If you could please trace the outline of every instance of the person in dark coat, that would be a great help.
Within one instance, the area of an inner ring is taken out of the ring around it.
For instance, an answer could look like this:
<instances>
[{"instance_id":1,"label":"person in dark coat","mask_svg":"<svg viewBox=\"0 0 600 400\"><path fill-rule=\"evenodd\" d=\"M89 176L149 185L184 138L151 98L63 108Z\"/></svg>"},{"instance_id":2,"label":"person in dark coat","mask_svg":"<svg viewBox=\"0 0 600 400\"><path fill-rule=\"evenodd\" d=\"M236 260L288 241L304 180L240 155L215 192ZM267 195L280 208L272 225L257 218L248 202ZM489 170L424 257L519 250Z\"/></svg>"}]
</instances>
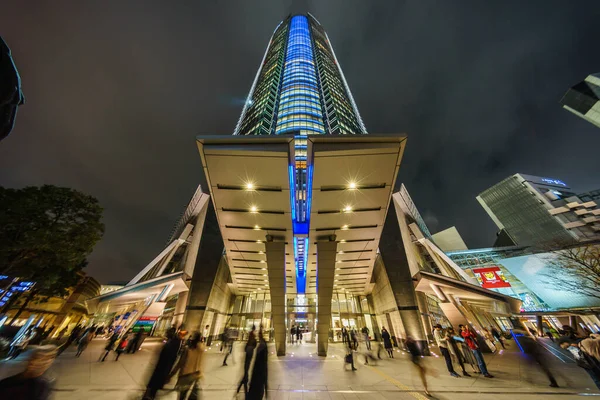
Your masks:
<instances>
[{"instance_id":1,"label":"person in dark coat","mask_svg":"<svg viewBox=\"0 0 600 400\"><path fill-rule=\"evenodd\" d=\"M244 393L247 393L248 389L249 371L250 366L254 353L255 348L257 347L257 343L255 331L256 331L256 327L253 325L250 333L248 339L247 343L245 347L245 351L244 372L243 377L238 386L236 394L240 391L241 387L244 386Z\"/></svg>"},{"instance_id":2,"label":"person in dark coat","mask_svg":"<svg viewBox=\"0 0 600 400\"><path fill-rule=\"evenodd\" d=\"M109 353L114 349L115 344L118 340L119 336L119 334L116 330L109 339L105 348L105 353L102 358L101 356L100 362L104 362Z\"/></svg>"},{"instance_id":3,"label":"person in dark coat","mask_svg":"<svg viewBox=\"0 0 600 400\"><path fill-rule=\"evenodd\" d=\"M537 367L545 374L548 379L550 387L558 388L559 386L554 376L548 367L548 361L545 356L545 350L535 338L525 334L523 336L519 336L518 341L526 355L526 359L531 370ZM518 332L516 329L512 332Z\"/></svg>"},{"instance_id":4,"label":"person in dark coat","mask_svg":"<svg viewBox=\"0 0 600 400\"><path fill-rule=\"evenodd\" d=\"M179 335L174 328L170 328L167 332L167 341L161 350L159 356L156 366L147 386L147 390L143 398L145 400L153 400L158 392L166 383L170 375L172 369L176 361L181 345L181 337L185 332L180 331Z\"/></svg>"},{"instance_id":5,"label":"person in dark coat","mask_svg":"<svg viewBox=\"0 0 600 400\"><path fill-rule=\"evenodd\" d=\"M394 358L393 355L393 348L391 340L391 337L388 331L383 326L381 333L382 338L384 343L384 348L385 348L387 352L389 357Z\"/></svg>"},{"instance_id":6,"label":"person in dark coat","mask_svg":"<svg viewBox=\"0 0 600 400\"><path fill-rule=\"evenodd\" d=\"M81 333L83 329L80 325L76 325L73 329L67 340L58 350L58 355L62 354L72 343L74 341L80 337L80 333Z\"/></svg>"},{"instance_id":7,"label":"person in dark coat","mask_svg":"<svg viewBox=\"0 0 600 400\"><path fill-rule=\"evenodd\" d=\"M246 396L246 400L262 400L265 395L266 395L268 387L268 353L267 344L263 335L262 326L258 333L259 338L251 380L249 390Z\"/></svg>"}]
</instances>

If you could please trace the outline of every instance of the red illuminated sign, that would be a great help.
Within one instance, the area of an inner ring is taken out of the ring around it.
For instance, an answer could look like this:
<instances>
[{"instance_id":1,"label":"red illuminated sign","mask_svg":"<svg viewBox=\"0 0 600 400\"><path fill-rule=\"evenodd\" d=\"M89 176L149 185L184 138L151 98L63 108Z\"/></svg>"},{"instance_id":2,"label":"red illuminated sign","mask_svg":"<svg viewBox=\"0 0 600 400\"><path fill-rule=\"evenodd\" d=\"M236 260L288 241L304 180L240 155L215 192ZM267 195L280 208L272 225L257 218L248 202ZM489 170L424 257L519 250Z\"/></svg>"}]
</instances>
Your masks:
<instances>
[{"instance_id":1,"label":"red illuminated sign","mask_svg":"<svg viewBox=\"0 0 600 400\"><path fill-rule=\"evenodd\" d=\"M494 267L478 268L472 270L479 282L483 288L498 288L511 287L504 276L499 267L493 266Z\"/></svg>"}]
</instances>

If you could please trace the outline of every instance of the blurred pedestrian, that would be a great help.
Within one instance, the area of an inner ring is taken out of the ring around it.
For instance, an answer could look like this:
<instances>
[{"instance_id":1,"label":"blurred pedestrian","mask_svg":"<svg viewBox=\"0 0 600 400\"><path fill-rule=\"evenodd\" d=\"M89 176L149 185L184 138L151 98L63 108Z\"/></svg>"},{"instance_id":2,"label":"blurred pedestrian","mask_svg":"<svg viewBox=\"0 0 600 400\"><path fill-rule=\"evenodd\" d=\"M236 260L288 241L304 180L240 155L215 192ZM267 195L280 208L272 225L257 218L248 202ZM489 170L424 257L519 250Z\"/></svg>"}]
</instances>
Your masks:
<instances>
[{"instance_id":1,"label":"blurred pedestrian","mask_svg":"<svg viewBox=\"0 0 600 400\"><path fill-rule=\"evenodd\" d=\"M597 345L586 341L599 340L591 338L585 339L578 342L574 342L570 339L565 337L558 340L560 347L568 351L573 355L578 366L584 369L592 379L599 390L600 388L600 361L588 353L589 349L594 347Z\"/></svg>"},{"instance_id":2,"label":"blurred pedestrian","mask_svg":"<svg viewBox=\"0 0 600 400\"><path fill-rule=\"evenodd\" d=\"M238 386L236 393L240 393L239 392L242 386L244 387L244 395L248 392L249 370L257 343L256 336L256 327L253 325L246 344L245 349L245 355L243 376Z\"/></svg>"},{"instance_id":3,"label":"blurred pedestrian","mask_svg":"<svg viewBox=\"0 0 600 400\"><path fill-rule=\"evenodd\" d=\"M503 349L506 349L504 342L504 339L500 333L495 327L491 326L490 327L490 331L493 337L496 341L500 343Z\"/></svg>"},{"instance_id":4,"label":"blurred pedestrian","mask_svg":"<svg viewBox=\"0 0 600 400\"><path fill-rule=\"evenodd\" d=\"M171 372L168 380L178 373L179 373L175 389L178 393L178 400L184 400L189 393L188 400L196 400L200 397L198 392L200 391L199 382L202 376L202 363L204 352L206 347L201 341L201 337L199 332L194 332L191 337L187 342L181 353L179 360L176 364Z\"/></svg>"},{"instance_id":5,"label":"blurred pedestrian","mask_svg":"<svg viewBox=\"0 0 600 400\"><path fill-rule=\"evenodd\" d=\"M121 339L116 348L115 353L116 351L116 356L115 361L118 361L119 358L122 353L126 352L129 343L131 339L131 333L127 332Z\"/></svg>"},{"instance_id":6,"label":"blurred pedestrian","mask_svg":"<svg viewBox=\"0 0 600 400\"><path fill-rule=\"evenodd\" d=\"M145 400L151 400L155 399L158 390L162 389L168 380L171 371L177 359L181 345L181 337L185 335L185 331L181 331L177 332L175 328L170 328L167 332L167 341L161 350L155 368L147 386L147 388L143 398Z\"/></svg>"},{"instance_id":7,"label":"blurred pedestrian","mask_svg":"<svg viewBox=\"0 0 600 400\"><path fill-rule=\"evenodd\" d=\"M223 333L223 348L225 352L225 356L223 360L223 366L228 366L227 361L228 357L232 354L233 348L233 334L230 328L226 327Z\"/></svg>"},{"instance_id":8,"label":"blurred pedestrian","mask_svg":"<svg viewBox=\"0 0 600 400\"><path fill-rule=\"evenodd\" d=\"M550 387L558 388L559 387L555 378L548 367L548 360L545 359L543 348L535 338L522 332L523 334L518 339L522 349L526 356L526 359L530 367L537 367L542 370L547 377L550 383ZM513 332L518 333L517 329Z\"/></svg>"},{"instance_id":9,"label":"blurred pedestrian","mask_svg":"<svg viewBox=\"0 0 600 400\"><path fill-rule=\"evenodd\" d=\"M119 336L117 331L114 331L112 335L109 339L106 346L105 347L105 353L101 359L99 361L104 362L109 353L114 349L115 344L118 340L118 336Z\"/></svg>"},{"instance_id":10,"label":"blurred pedestrian","mask_svg":"<svg viewBox=\"0 0 600 400\"><path fill-rule=\"evenodd\" d=\"M76 325L71 332L66 342L58 349L58 353L57 356L61 354L70 346L72 342L78 339L83 328L79 325Z\"/></svg>"},{"instance_id":11,"label":"blurred pedestrian","mask_svg":"<svg viewBox=\"0 0 600 400\"><path fill-rule=\"evenodd\" d=\"M443 357L444 357L447 369L451 376L456 377L461 377L454 370L451 356L449 348L449 344L445 334L442 330L442 326L438 323L434 328L433 334L434 338Z\"/></svg>"},{"instance_id":12,"label":"blurred pedestrian","mask_svg":"<svg viewBox=\"0 0 600 400\"><path fill-rule=\"evenodd\" d=\"M461 330L461 336L464 338L465 342L470 349L472 353L477 361L480 370L484 377L493 378L493 376L488 372L486 364L478 342L476 334L469 329L466 325L458 325Z\"/></svg>"},{"instance_id":13,"label":"blurred pedestrian","mask_svg":"<svg viewBox=\"0 0 600 400\"><path fill-rule=\"evenodd\" d=\"M393 353L393 348L390 334L389 333L384 326L383 328L382 326L382 333L381 333L384 344L384 348L385 348L388 354L388 357L393 358L394 358Z\"/></svg>"},{"instance_id":14,"label":"blurred pedestrian","mask_svg":"<svg viewBox=\"0 0 600 400\"><path fill-rule=\"evenodd\" d=\"M365 326L364 326L361 331L362 335L363 333L363 337L365 344L366 348L370 351L371 349L371 345L369 335L369 328Z\"/></svg>"},{"instance_id":15,"label":"blurred pedestrian","mask_svg":"<svg viewBox=\"0 0 600 400\"><path fill-rule=\"evenodd\" d=\"M407 349L409 353L413 364L417 369L424 388L424 391L427 396L431 396L430 392L428 391L428 387L426 377L426 373L427 371L423 364L422 359L422 352L417 343L411 336L407 336L405 343Z\"/></svg>"},{"instance_id":16,"label":"blurred pedestrian","mask_svg":"<svg viewBox=\"0 0 600 400\"><path fill-rule=\"evenodd\" d=\"M133 334L133 338L128 346L127 352L130 353L135 353L140 347L143 340L144 331L141 329L139 330Z\"/></svg>"},{"instance_id":17,"label":"blurred pedestrian","mask_svg":"<svg viewBox=\"0 0 600 400\"><path fill-rule=\"evenodd\" d=\"M16 375L11 376L0 381L0 395L3 399L26 400L46 400L50 398L52 386L49 380L42 376L45 372L52 364L57 354L57 348L53 345L47 345L45 346L31 346L27 356L27 363L24 371Z\"/></svg>"},{"instance_id":18,"label":"blurred pedestrian","mask_svg":"<svg viewBox=\"0 0 600 400\"><path fill-rule=\"evenodd\" d=\"M452 355L456 358L462 370L463 376L471 377L471 375L466 372L464 365L466 361L463 353L461 350L460 345L456 342L459 338L453 328L454 327L448 327L445 333L445 337L448 344L448 349ZM461 342L464 339L460 338Z\"/></svg>"},{"instance_id":19,"label":"blurred pedestrian","mask_svg":"<svg viewBox=\"0 0 600 400\"><path fill-rule=\"evenodd\" d=\"M267 344L264 338L262 327L262 325L259 330L258 339L258 344L256 350L256 354L249 389L246 396L246 400L262 400L267 395L268 383L268 353Z\"/></svg>"},{"instance_id":20,"label":"blurred pedestrian","mask_svg":"<svg viewBox=\"0 0 600 400\"><path fill-rule=\"evenodd\" d=\"M79 340L77 348L76 357L79 357L88 346L91 341L93 338L95 330L88 330Z\"/></svg>"},{"instance_id":21,"label":"blurred pedestrian","mask_svg":"<svg viewBox=\"0 0 600 400\"><path fill-rule=\"evenodd\" d=\"M352 328L350 335L352 343L353 349L356 350L358 349L358 342L357 333L355 328Z\"/></svg>"},{"instance_id":22,"label":"blurred pedestrian","mask_svg":"<svg viewBox=\"0 0 600 400\"><path fill-rule=\"evenodd\" d=\"M291 338L291 344L293 344L295 343L296 331L296 327L297 326L293 325L290 330Z\"/></svg>"},{"instance_id":23,"label":"blurred pedestrian","mask_svg":"<svg viewBox=\"0 0 600 400\"><path fill-rule=\"evenodd\" d=\"M351 365L351 369L352 371L356 371L357 370L354 365L353 349L353 345L351 340L347 340L346 345L347 346L346 350L346 354L344 360L344 365L349 364Z\"/></svg>"},{"instance_id":24,"label":"blurred pedestrian","mask_svg":"<svg viewBox=\"0 0 600 400\"><path fill-rule=\"evenodd\" d=\"M342 343L345 344L347 340L348 332L347 328L344 326L343 325L341 331L342 339Z\"/></svg>"}]
</instances>

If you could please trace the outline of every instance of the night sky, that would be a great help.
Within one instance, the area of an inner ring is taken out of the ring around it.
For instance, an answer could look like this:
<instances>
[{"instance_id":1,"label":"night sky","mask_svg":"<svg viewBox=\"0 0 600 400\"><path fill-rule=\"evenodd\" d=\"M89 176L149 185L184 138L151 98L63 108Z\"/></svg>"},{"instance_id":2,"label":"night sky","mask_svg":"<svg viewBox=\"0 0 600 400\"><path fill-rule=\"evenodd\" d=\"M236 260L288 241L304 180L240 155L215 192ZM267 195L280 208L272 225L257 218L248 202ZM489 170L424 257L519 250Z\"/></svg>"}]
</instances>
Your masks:
<instances>
[{"instance_id":1,"label":"night sky","mask_svg":"<svg viewBox=\"0 0 600 400\"><path fill-rule=\"evenodd\" d=\"M91 256L87 272L102 282L128 280L161 251L171 230L203 175L194 137L199 134L231 135L273 29L286 15L303 7L285 2L243 1L167 2L163 1L45 2L3 1L0 12L0 33L10 46L22 77L26 104L20 108L14 132L0 144L0 185L11 187L50 184L72 187L97 197L105 209L106 234ZM409 139L399 178L405 184L433 233L455 224L471 248L492 245L496 228L474 198L478 193L507 176L519 172L562 179L578 192L600 188L600 130L562 109L559 102L566 89L600 69L598 42L600 1L590 1L443 1L339 1L308 2L307 8L325 26L369 133L406 133Z\"/></svg>"}]
</instances>

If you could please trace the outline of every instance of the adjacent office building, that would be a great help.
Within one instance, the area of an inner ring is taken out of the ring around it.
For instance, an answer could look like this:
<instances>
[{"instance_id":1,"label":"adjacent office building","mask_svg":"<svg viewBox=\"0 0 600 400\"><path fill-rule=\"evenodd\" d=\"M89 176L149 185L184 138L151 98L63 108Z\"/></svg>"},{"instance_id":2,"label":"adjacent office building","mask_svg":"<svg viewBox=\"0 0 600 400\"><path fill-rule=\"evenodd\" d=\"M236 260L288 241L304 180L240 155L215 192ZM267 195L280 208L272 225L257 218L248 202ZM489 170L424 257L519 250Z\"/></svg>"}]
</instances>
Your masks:
<instances>
[{"instance_id":1,"label":"adjacent office building","mask_svg":"<svg viewBox=\"0 0 600 400\"><path fill-rule=\"evenodd\" d=\"M565 109L593 124L600 127L600 74L591 74L583 81L570 88L560 101Z\"/></svg>"},{"instance_id":2,"label":"adjacent office building","mask_svg":"<svg viewBox=\"0 0 600 400\"><path fill-rule=\"evenodd\" d=\"M594 201L582 201L565 182L557 179L520 174L516 174L507 178L478 195L477 200L500 229L510 236L513 242L518 245L570 244L579 242L600 239L600 210Z\"/></svg>"}]
</instances>

